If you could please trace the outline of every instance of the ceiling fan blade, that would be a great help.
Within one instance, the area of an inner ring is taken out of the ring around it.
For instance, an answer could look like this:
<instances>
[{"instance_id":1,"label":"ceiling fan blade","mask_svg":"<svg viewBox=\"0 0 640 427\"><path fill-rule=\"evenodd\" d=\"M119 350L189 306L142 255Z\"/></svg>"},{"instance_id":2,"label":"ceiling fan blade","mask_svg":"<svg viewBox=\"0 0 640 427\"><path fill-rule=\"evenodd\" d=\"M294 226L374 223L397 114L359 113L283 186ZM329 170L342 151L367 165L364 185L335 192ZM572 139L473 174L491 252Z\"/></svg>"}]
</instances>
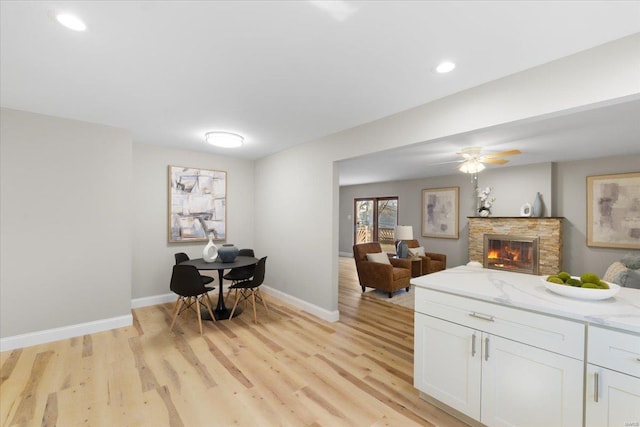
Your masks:
<instances>
[{"instance_id":1,"label":"ceiling fan blade","mask_svg":"<svg viewBox=\"0 0 640 427\"><path fill-rule=\"evenodd\" d=\"M517 150L511 150L495 153L487 154L482 156L482 159L490 159L500 157L515 155L521 154L521 151L516 149Z\"/></svg>"},{"instance_id":2,"label":"ceiling fan blade","mask_svg":"<svg viewBox=\"0 0 640 427\"><path fill-rule=\"evenodd\" d=\"M508 163L508 160L502 159L493 159L489 158L491 159L482 159L481 162L483 163L487 163L501 165Z\"/></svg>"}]
</instances>

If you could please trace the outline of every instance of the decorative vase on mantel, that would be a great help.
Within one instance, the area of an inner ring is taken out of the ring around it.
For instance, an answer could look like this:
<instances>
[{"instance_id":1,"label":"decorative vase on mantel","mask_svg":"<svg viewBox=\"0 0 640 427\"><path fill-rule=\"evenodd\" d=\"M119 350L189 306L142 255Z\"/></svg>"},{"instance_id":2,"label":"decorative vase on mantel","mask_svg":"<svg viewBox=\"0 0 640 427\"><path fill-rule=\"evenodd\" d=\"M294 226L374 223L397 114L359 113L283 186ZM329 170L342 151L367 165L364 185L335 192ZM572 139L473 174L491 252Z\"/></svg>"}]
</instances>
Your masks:
<instances>
[{"instance_id":1,"label":"decorative vase on mantel","mask_svg":"<svg viewBox=\"0 0 640 427\"><path fill-rule=\"evenodd\" d=\"M223 263L228 263L233 262L239 253L239 249L233 244L223 244L218 250L218 256Z\"/></svg>"},{"instance_id":2,"label":"decorative vase on mantel","mask_svg":"<svg viewBox=\"0 0 640 427\"><path fill-rule=\"evenodd\" d=\"M541 197L541 195L538 191L531 210L531 216L534 217L541 217L542 215L543 207Z\"/></svg>"},{"instance_id":3,"label":"decorative vase on mantel","mask_svg":"<svg viewBox=\"0 0 640 427\"><path fill-rule=\"evenodd\" d=\"M213 236L211 233L209 236L209 240L206 246L204 247L203 252L203 260L208 263L215 262L218 256L218 250L217 246L213 243Z\"/></svg>"}]
</instances>

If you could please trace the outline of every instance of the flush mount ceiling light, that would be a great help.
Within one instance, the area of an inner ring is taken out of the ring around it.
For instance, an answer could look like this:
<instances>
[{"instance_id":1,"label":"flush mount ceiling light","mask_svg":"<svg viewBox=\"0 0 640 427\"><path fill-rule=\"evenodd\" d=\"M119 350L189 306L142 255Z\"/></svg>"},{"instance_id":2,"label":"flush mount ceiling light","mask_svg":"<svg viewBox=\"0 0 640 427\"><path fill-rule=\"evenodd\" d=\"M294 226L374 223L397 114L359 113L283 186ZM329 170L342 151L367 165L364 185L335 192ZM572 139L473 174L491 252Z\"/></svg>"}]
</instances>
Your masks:
<instances>
[{"instance_id":1,"label":"flush mount ceiling light","mask_svg":"<svg viewBox=\"0 0 640 427\"><path fill-rule=\"evenodd\" d=\"M438 73L444 74L442 73L447 73L453 70L457 66L452 62L446 61L441 63L434 69Z\"/></svg>"},{"instance_id":2,"label":"flush mount ceiling light","mask_svg":"<svg viewBox=\"0 0 640 427\"><path fill-rule=\"evenodd\" d=\"M55 15L55 19L62 25L72 30L77 31L85 31L87 28L86 24L77 17L70 14L63 13Z\"/></svg>"},{"instance_id":3,"label":"flush mount ceiling light","mask_svg":"<svg viewBox=\"0 0 640 427\"><path fill-rule=\"evenodd\" d=\"M221 131L214 131L205 133L205 138L206 142L214 146L228 148L232 148L239 147L244 143L244 138L240 135L233 133Z\"/></svg>"}]
</instances>

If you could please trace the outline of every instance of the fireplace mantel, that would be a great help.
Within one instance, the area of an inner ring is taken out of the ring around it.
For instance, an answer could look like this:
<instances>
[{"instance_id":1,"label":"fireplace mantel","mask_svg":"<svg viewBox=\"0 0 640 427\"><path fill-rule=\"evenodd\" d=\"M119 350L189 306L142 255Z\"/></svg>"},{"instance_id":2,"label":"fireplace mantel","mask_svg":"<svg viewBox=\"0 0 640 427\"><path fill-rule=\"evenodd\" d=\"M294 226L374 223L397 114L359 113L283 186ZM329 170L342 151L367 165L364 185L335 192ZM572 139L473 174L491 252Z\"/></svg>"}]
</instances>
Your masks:
<instances>
[{"instance_id":1,"label":"fireplace mantel","mask_svg":"<svg viewBox=\"0 0 640 427\"><path fill-rule=\"evenodd\" d=\"M562 217L468 217L469 225L469 260L482 263L484 256L484 234L493 234L536 236L540 238L539 246L539 274L554 274L562 270Z\"/></svg>"}]
</instances>

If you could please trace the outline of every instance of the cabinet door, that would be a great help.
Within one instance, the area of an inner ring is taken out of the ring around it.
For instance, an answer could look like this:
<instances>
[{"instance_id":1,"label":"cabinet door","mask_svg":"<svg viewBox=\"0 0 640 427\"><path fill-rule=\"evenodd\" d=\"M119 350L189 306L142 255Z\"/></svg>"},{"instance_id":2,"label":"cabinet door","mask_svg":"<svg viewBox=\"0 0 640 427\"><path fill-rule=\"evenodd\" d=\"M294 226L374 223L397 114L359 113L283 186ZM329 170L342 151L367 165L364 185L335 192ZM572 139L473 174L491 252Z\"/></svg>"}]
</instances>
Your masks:
<instances>
[{"instance_id":1,"label":"cabinet door","mask_svg":"<svg viewBox=\"0 0 640 427\"><path fill-rule=\"evenodd\" d=\"M557 427L582 426L583 380L584 362L492 335L483 335L482 399L482 423L491 426L553 426Z\"/></svg>"},{"instance_id":2,"label":"cabinet door","mask_svg":"<svg viewBox=\"0 0 640 427\"><path fill-rule=\"evenodd\" d=\"M637 426L640 422L640 378L620 373L589 364L587 368L586 401L586 427L594 427Z\"/></svg>"},{"instance_id":3,"label":"cabinet door","mask_svg":"<svg viewBox=\"0 0 640 427\"><path fill-rule=\"evenodd\" d=\"M481 377L480 346L480 333L472 329L415 312L415 339L414 386L423 392L461 412L475 419L480 419L480 381Z\"/></svg>"}]
</instances>

